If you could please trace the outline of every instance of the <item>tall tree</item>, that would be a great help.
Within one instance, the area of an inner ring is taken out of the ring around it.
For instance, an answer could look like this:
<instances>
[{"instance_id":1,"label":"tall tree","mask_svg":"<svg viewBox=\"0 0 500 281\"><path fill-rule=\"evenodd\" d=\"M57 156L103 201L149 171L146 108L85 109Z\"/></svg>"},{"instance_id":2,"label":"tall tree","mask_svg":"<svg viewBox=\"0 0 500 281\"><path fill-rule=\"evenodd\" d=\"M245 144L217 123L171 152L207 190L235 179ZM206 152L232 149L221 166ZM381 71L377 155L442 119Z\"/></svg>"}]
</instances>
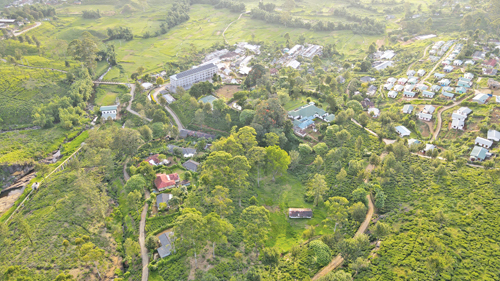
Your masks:
<instances>
[{"instance_id":1,"label":"tall tree","mask_svg":"<svg viewBox=\"0 0 500 281\"><path fill-rule=\"evenodd\" d=\"M275 177L277 173L283 173L287 170L290 163L291 162L290 157L287 152L283 150L278 146L270 146L266 147L266 155L267 163L269 167L273 174L273 181L275 181Z\"/></svg>"},{"instance_id":2,"label":"tall tree","mask_svg":"<svg viewBox=\"0 0 500 281\"><path fill-rule=\"evenodd\" d=\"M269 219L269 211L265 207L261 206L250 206L243 210L241 217L241 223L240 225L243 230L243 234L246 244L258 247L263 244L267 237L268 232L271 225Z\"/></svg>"},{"instance_id":3,"label":"tall tree","mask_svg":"<svg viewBox=\"0 0 500 281\"><path fill-rule=\"evenodd\" d=\"M336 230L337 225L341 225L347 221L348 215L348 210L347 206L349 202L346 198L342 197L331 197L324 203L328 210L327 217L324 221L324 223L329 224L334 223L334 233Z\"/></svg>"},{"instance_id":4,"label":"tall tree","mask_svg":"<svg viewBox=\"0 0 500 281\"><path fill-rule=\"evenodd\" d=\"M320 174L315 174L313 178L308 182L308 195L313 197L314 199L314 206L317 206L319 202L323 202L323 196L326 192L328 190L326 181L325 180L325 176Z\"/></svg>"},{"instance_id":5,"label":"tall tree","mask_svg":"<svg viewBox=\"0 0 500 281\"><path fill-rule=\"evenodd\" d=\"M199 248L205 245L206 237L204 231L206 229L204 224L205 224L201 213L195 209L191 208L187 208L182 211L181 215L177 217L175 221L174 232L177 238L176 243L179 243L183 245L188 249L193 249L195 261L195 267L197 267L197 252Z\"/></svg>"},{"instance_id":6,"label":"tall tree","mask_svg":"<svg viewBox=\"0 0 500 281\"><path fill-rule=\"evenodd\" d=\"M217 186L211 191L212 197L207 198L207 201L213 205L217 211L218 215L222 217L232 214L233 210L232 203L233 202L229 197L228 199L229 193L229 189L221 186Z\"/></svg>"},{"instance_id":7,"label":"tall tree","mask_svg":"<svg viewBox=\"0 0 500 281\"><path fill-rule=\"evenodd\" d=\"M215 257L215 249L216 243L227 243L227 239L226 234L231 233L234 229L233 225L227 221L223 219L217 214L213 212L204 217L204 223L207 231L208 241L211 241L213 244L213 248L212 257Z\"/></svg>"},{"instance_id":8,"label":"tall tree","mask_svg":"<svg viewBox=\"0 0 500 281\"><path fill-rule=\"evenodd\" d=\"M258 187L260 187L260 169L266 158L266 149L262 147L255 146L248 151L248 158L253 168L254 166L257 170L257 177Z\"/></svg>"}]
</instances>

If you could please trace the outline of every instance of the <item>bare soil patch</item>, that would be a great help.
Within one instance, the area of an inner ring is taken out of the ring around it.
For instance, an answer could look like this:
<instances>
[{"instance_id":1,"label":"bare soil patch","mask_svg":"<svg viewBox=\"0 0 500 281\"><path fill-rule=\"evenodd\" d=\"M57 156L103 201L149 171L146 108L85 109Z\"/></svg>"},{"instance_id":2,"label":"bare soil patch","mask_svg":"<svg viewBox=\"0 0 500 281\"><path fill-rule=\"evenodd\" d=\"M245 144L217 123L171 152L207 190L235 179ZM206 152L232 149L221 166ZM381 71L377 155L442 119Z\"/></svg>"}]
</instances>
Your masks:
<instances>
[{"instance_id":1,"label":"bare soil patch","mask_svg":"<svg viewBox=\"0 0 500 281\"><path fill-rule=\"evenodd\" d=\"M226 98L227 100L231 99L234 95L234 93L238 92L240 89L238 85L226 85L216 91L216 95L220 97Z\"/></svg>"}]
</instances>

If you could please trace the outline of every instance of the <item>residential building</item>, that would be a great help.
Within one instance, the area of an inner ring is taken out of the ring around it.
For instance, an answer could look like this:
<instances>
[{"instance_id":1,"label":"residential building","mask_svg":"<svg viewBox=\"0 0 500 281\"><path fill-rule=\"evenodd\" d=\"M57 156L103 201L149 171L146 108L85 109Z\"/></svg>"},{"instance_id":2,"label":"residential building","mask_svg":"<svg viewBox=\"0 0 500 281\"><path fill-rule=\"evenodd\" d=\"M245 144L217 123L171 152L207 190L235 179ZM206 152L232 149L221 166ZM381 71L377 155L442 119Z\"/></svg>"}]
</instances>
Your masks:
<instances>
[{"instance_id":1,"label":"residential building","mask_svg":"<svg viewBox=\"0 0 500 281\"><path fill-rule=\"evenodd\" d=\"M154 183L156 188L160 191L161 191L175 187L176 185L179 181L179 177L177 173L173 173L175 174L168 174L170 175L162 174L157 174Z\"/></svg>"},{"instance_id":2,"label":"residential building","mask_svg":"<svg viewBox=\"0 0 500 281\"><path fill-rule=\"evenodd\" d=\"M453 119L452 121L451 128L453 129L462 130L464 129L464 125L465 125L464 121L462 120Z\"/></svg>"},{"instance_id":3,"label":"residential building","mask_svg":"<svg viewBox=\"0 0 500 281\"><path fill-rule=\"evenodd\" d=\"M416 73L416 71L414 70L411 70L407 71L407 76L409 77L413 77Z\"/></svg>"},{"instance_id":4,"label":"residential building","mask_svg":"<svg viewBox=\"0 0 500 281\"><path fill-rule=\"evenodd\" d=\"M173 196L172 194L168 193L161 193L156 196L156 206L158 210L162 209L160 204L165 203L167 208L169 208L170 207L168 203L169 201Z\"/></svg>"},{"instance_id":5,"label":"residential building","mask_svg":"<svg viewBox=\"0 0 500 281\"><path fill-rule=\"evenodd\" d=\"M454 94L447 92L442 92L442 95L447 99L452 99L454 98Z\"/></svg>"},{"instance_id":6,"label":"residential building","mask_svg":"<svg viewBox=\"0 0 500 281\"><path fill-rule=\"evenodd\" d=\"M148 163L153 166L164 165L170 164L169 163L169 161L167 159L161 160L158 158L159 154L155 154L146 158L144 161Z\"/></svg>"},{"instance_id":7,"label":"residential building","mask_svg":"<svg viewBox=\"0 0 500 281\"><path fill-rule=\"evenodd\" d=\"M391 89L395 86L393 84L389 83L385 84L384 83L383 89L388 91L393 90Z\"/></svg>"},{"instance_id":8,"label":"residential building","mask_svg":"<svg viewBox=\"0 0 500 281\"><path fill-rule=\"evenodd\" d=\"M488 150L482 147L476 146L475 146L472 151L470 155L470 161L484 161L486 158L488 151Z\"/></svg>"},{"instance_id":9,"label":"residential building","mask_svg":"<svg viewBox=\"0 0 500 281\"><path fill-rule=\"evenodd\" d=\"M407 78L402 77L398 79L398 84L403 85L405 85L408 80Z\"/></svg>"},{"instance_id":10,"label":"residential building","mask_svg":"<svg viewBox=\"0 0 500 281\"><path fill-rule=\"evenodd\" d=\"M462 107L458 109L457 112L458 113L462 115L468 116L471 112L472 114L472 110L470 108L466 107Z\"/></svg>"},{"instance_id":11,"label":"residential building","mask_svg":"<svg viewBox=\"0 0 500 281\"><path fill-rule=\"evenodd\" d=\"M437 73L434 73L434 77L437 79L441 79L445 77L447 75L439 73L435 72Z\"/></svg>"},{"instance_id":12,"label":"residential building","mask_svg":"<svg viewBox=\"0 0 500 281\"><path fill-rule=\"evenodd\" d=\"M404 90L403 96L409 98L413 98L417 95L416 94L415 92L405 91Z\"/></svg>"},{"instance_id":13,"label":"residential building","mask_svg":"<svg viewBox=\"0 0 500 281\"><path fill-rule=\"evenodd\" d=\"M415 87L415 85L411 84L407 84L404 88L405 91L412 91Z\"/></svg>"},{"instance_id":14,"label":"residential building","mask_svg":"<svg viewBox=\"0 0 500 281\"><path fill-rule=\"evenodd\" d=\"M441 91L444 92L453 92L454 90L454 88L449 86L446 86L442 87Z\"/></svg>"},{"instance_id":15,"label":"residential building","mask_svg":"<svg viewBox=\"0 0 500 281\"><path fill-rule=\"evenodd\" d=\"M321 119L328 122L332 121L330 119L334 118L334 115L328 113L324 110L315 106L313 103L312 103L300 107L294 110L288 112L288 117L294 120L300 120L304 118L312 120L312 119L317 118Z\"/></svg>"},{"instance_id":16,"label":"residential building","mask_svg":"<svg viewBox=\"0 0 500 281\"><path fill-rule=\"evenodd\" d=\"M448 65L444 67L443 70L444 72L449 73L453 71L454 70L453 66L449 65Z\"/></svg>"},{"instance_id":17,"label":"residential building","mask_svg":"<svg viewBox=\"0 0 500 281\"><path fill-rule=\"evenodd\" d=\"M379 71L385 69L385 68L393 66L394 62L392 61L377 61L372 64L372 66L373 68Z\"/></svg>"},{"instance_id":18,"label":"residential building","mask_svg":"<svg viewBox=\"0 0 500 281\"><path fill-rule=\"evenodd\" d=\"M372 108L374 107L368 109L368 114L373 117L376 118L380 115L380 110L377 108Z\"/></svg>"},{"instance_id":19,"label":"residential building","mask_svg":"<svg viewBox=\"0 0 500 281\"><path fill-rule=\"evenodd\" d=\"M463 94L467 92L467 89L464 87L459 86L459 88L458 86L455 90L456 93Z\"/></svg>"},{"instance_id":20,"label":"residential building","mask_svg":"<svg viewBox=\"0 0 500 281\"><path fill-rule=\"evenodd\" d=\"M372 96L376 93L377 89L377 87L373 85L370 85L367 90L367 95Z\"/></svg>"},{"instance_id":21,"label":"residential building","mask_svg":"<svg viewBox=\"0 0 500 281\"><path fill-rule=\"evenodd\" d=\"M395 127L396 132L398 133L400 137L410 136L411 132L412 131L408 130L405 126L399 126Z\"/></svg>"},{"instance_id":22,"label":"residential building","mask_svg":"<svg viewBox=\"0 0 500 281\"><path fill-rule=\"evenodd\" d=\"M192 160L189 160L182 164L183 167L192 172L197 172L199 167L200 163L197 162Z\"/></svg>"},{"instance_id":23,"label":"residential building","mask_svg":"<svg viewBox=\"0 0 500 281\"><path fill-rule=\"evenodd\" d=\"M423 76L425 75L426 71L422 69L419 69L417 72L418 75L422 77Z\"/></svg>"},{"instance_id":24,"label":"residential building","mask_svg":"<svg viewBox=\"0 0 500 281\"><path fill-rule=\"evenodd\" d=\"M493 145L493 141L480 137L476 137L475 141L475 145L483 147L488 149Z\"/></svg>"},{"instance_id":25,"label":"residential building","mask_svg":"<svg viewBox=\"0 0 500 281\"><path fill-rule=\"evenodd\" d=\"M394 91L390 91L389 90L388 97L392 98L396 98L398 94L398 92Z\"/></svg>"},{"instance_id":26,"label":"residential building","mask_svg":"<svg viewBox=\"0 0 500 281\"><path fill-rule=\"evenodd\" d=\"M409 84L416 85L414 84L418 83L419 79L416 77L410 77L412 78L408 79L407 83Z\"/></svg>"},{"instance_id":27,"label":"residential building","mask_svg":"<svg viewBox=\"0 0 500 281\"><path fill-rule=\"evenodd\" d=\"M430 98L434 98L435 93L430 91L423 91L422 94L423 97Z\"/></svg>"},{"instance_id":28,"label":"residential building","mask_svg":"<svg viewBox=\"0 0 500 281\"><path fill-rule=\"evenodd\" d=\"M394 87L394 91L399 92L403 91L404 90L404 86L400 84L399 84L395 86Z\"/></svg>"},{"instance_id":29,"label":"residential building","mask_svg":"<svg viewBox=\"0 0 500 281\"><path fill-rule=\"evenodd\" d=\"M457 66L461 66L463 63L463 61L461 60L454 60L453 63L453 65Z\"/></svg>"},{"instance_id":30,"label":"residential building","mask_svg":"<svg viewBox=\"0 0 500 281\"><path fill-rule=\"evenodd\" d=\"M467 119L467 115L462 114L455 112L453 112L451 116L452 118L452 120L456 120L463 121Z\"/></svg>"},{"instance_id":31,"label":"residential building","mask_svg":"<svg viewBox=\"0 0 500 281\"><path fill-rule=\"evenodd\" d=\"M414 106L410 104L407 104L403 106L403 110L402 108L403 113L407 114L411 114L414 108Z\"/></svg>"},{"instance_id":32,"label":"residential building","mask_svg":"<svg viewBox=\"0 0 500 281\"><path fill-rule=\"evenodd\" d=\"M101 115L101 119L102 117L105 121L106 120L109 118L113 119L111 120L116 120L117 115L117 111L118 105L112 105L110 106L102 106L100 107Z\"/></svg>"},{"instance_id":33,"label":"residential building","mask_svg":"<svg viewBox=\"0 0 500 281\"><path fill-rule=\"evenodd\" d=\"M178 87L183 87L184 89L188 89L192 87L196 83L212 80L213 75L217 73L218 69L216 65L212 63L209 63L177 74L170 76L170 91L175 92Z\"/></svg>"},{"instance_id":34,"label":"residential building","mask_svg":"<svg viewBox=\"0 0 500 281\"><path fill-rule=\"evenodd\" d=\"M478 94L474 97L472 101L476 102L480 104L485 104L489 98L490 97L486 94L485 94L482 93Z\"/></svg>"},{"instance_id":35,"label":"residential building","mask_svg":"<svg viewBox=\"0 0 500 281\"><path fill-rule=\"evenodd\" d=\"M312 59L315 55L321 56L322 54L323 46L317 45L309 45L301 54L303 57Z\"/></svg>"},{"instance_id":36,"label":"residential building","mask_svg":"<svg viewBox=\"0 0 500 281\"><path fill-rule=\"evenodd\" d=\"M472 86L472 82L468 82L464 80L460 80L457 82L457 86L461 87L470 88Z\"/></svg>"},{"instance_id":37,"label":"residential building","mask_svg":"<svg viewBox=\"0 0 500 281\"><path fill-rule=\"evenodd\" d=\"M471 80L474 78L474 74L470 73L465 73L464 76L464 78Z\"/></svg>"},{"instance_id":38,"label":"residential building","mask_svg":"<svg viewBox=\"0 0 500 281\"><path fill-rule=\"evenodd\" d=\"M421 113L418 114L418 118L421 120L426 121L431 121L432 119L432 114L429 114L421 112Z\"/></svg>"},{"instance_id":39,"label":"residential building","mask_svg":"<svg viewBox=\"0 0 500 281\"><path fill-rule=\"evenodd\" d=\"M202 132L189 130L185 129L181 129L179 132L179 137L184 138L191 137L198 138L202 138L214 140L216 139L216 136L214 135Z\"/></svg>"},{"instance_id":40,"label":"residential building","mask_svg":"<svg viewBox=\"0 0 500 281\"><path fill-rule=\"evenodd\" d=\"M387 83L394 84L399 80L395 79L397 78L391 77L387 79Z\"/></svg>"},{"instance_id":41,"label":"residential building","mask_svg":"<svg viewBox=\"0 0 500 281\"><path fill-rule=\"evenodd\" d=\"M159 238L160 243L161 247L157 249L158 255L159 253L160 258L164 258L170 255L173 247L174 238L173 236L173 232L168 232L160 235Z\"/></svg>"},{"instance_id":42,"label":"residential building","mask_svg":"<svg viewBox=\"0 0 500 281\"><path fill-rule=\"evenodd\" d=\"M437 82L441 85L439 86L446 86L450 85L451 81L448 79L442 79Z\"/></svg>"},{"instance_id":43,"label":"residential building","mask_svg":"<svg viewBox=\"0 0 500 281\"><path fill-rule=\"evenodd\" d=\"M168 94L164 94L163 96L167 102L169 104L173 103L175 100L175 98L169 94L167 93ZM160 93L161 95L161 92Z\"/></svg>"},{"instance_id":44,"label":"residential building","mask_svg":"<svg viewBox=\"0 0 500 281\"><path fill-rule=\"evenodd\" d=\"M488 130L487 137L488 140L490 140L498 142L500 141L500 132L499 132L495 130Z\"/></svg>"},{"instance_id":45,"label":"residential building","mask_svg":"<svg viewBox=\"0 0 500 281\"><path fill-rule=\"evenodd\" d=\"M374 104L369 98L365 98L365 99L361 101L361 106L362 104L363 108L369 108L374 107Z\"/></svg>"},{"instance_id":46,"label":"residential building","mask_svg":"<svg viewBox=\"0 0 500 281\"><path fill-rule=\"evenodd\" d=\"M482 69L483 75L493 76L497 75L497 69L491 68L484 68Z\"/></svg>"},{"instance_id":47,"label":"residential building","mask_svg":"<svg viewBox=\"0 0 500 281\"><path fill-rule=\"evenodd\" d=\"M429 87L427 85L423 84L417 84L416 86L416 90L420 92L427 90Z\"/></svg>"},{"instance_id":48,"label":"residential building","mask_svg":"<svg viewBox=\"0 0 500 281\"><path fill-rule=\"evenodd\" d=\"M294 69L298 69L299 65L300 67L300 62L299 62L296 60L291 60L290 62L285 65L288 67L290 67Z\"/></svg>"},{"instance_id":49,"label":"residential building","mask_svg":"<svg viewBox=\"0 0 500 281\"><path fill-rule=\"evenodd\" d=\"M421 142L419 140L415 139L409 139L408 142L408 146L411 147L413 145L419 145Z\"/></svg>"},{"instance_id":50,"label":"residential building","mask_svg":"<svg viewBox=\"0 0 500 281\"><path fill-rule=\"evenodd\" d=\"M466 60L464 64L465 65L473 65L476 63L472 60Z\"/></svg>"},{"instance_id":51,"label":"residential building","mask_svg":"<svg viewBox=\"0 0 500 281\"><path fill-rule=\"evenodd\" d=\"M493 90L497 90L500 89L500 83L490 78L488 80L488 87Z\"/></svg>"},{"instance_id":52,"label":"residential building","mask_svg":"<svg viewBox=\"0 0 500 281\"><path fill-rule=\"evenodd\" d=\"M197 150L193 148L183 148L170 144L167 145L167 151L168 149L169 153L174 154L176 149L177 148L181 149L180 150L181 155L186 158L193 157L197 152Z\"/></svg>"},{"instance_id":53,"label":"residential building","mask_svg":"<svg viewBox=\"0 0 500 281\"><path fill-rule=\"evenodd\" d=\"M423 148L423 152L428 153L428 152L432 152L434 149L438 149L437 148L435 145L427 143L424 149Z\"/></svg>"},{"instance_id":54,"label":"residential building","mask_svg":"<svg viewBox=\"0 0 500 281\"><path fill-rule=\"evenodd\" d=\"M432 85L430 90L434 92L438 92L441 88L441 86L437 85Z\"/></svg>"},{"instance_id":55,"label":"residential building","mask_svg":"<svg viewBox=\"0 0 500 281\"><path fill-rule=\"evenodd\" d=\"M313 217L313 213L312 209L306 208L289 208L288 212L289 216L289 218L308 218L308 219Z\"/></svg>"},{"instance_id":56,"label":"residential building","mask_svg":"<svg viewBox=\"0 0 500 281\"><path fill-rule=\"evenodd\" d=\"M429 114L433 114L436 108L434 106L430 105L427 105L423 108L422 112Z\"/></svg>"},{"instance_id":57,"label":"residential building","mask_svg":"<svg viewBox=\"0 0 500 281\"><path fill-rule=\"evenodd\" d=\"M376 79L372 77L368 76L363 76L365 77L361 77L360 80L363 83L367 83L375 81Z\"/></svg>"}]
</instances>

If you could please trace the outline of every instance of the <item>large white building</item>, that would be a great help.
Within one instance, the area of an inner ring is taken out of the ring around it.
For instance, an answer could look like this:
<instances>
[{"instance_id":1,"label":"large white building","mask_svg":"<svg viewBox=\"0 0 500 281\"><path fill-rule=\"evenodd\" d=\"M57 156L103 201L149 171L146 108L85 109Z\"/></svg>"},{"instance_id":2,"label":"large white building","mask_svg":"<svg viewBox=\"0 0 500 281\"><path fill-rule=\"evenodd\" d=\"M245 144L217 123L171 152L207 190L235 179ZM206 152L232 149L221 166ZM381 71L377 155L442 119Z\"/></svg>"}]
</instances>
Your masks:
<instances>
[{"instance_id":1,"label":"large white building","mask_svg":"<svg viewBox=\"0 0 500 281\"><path fill-rule=\"evenodd\" d=\"M212 79L213 75L217 73L218 69L216 65L212 63L210 63L170 76L170 90L174 92L177 87L182 87L187 90L194 84L197 83L210 80Z\"/></svg>"}]
</instances>

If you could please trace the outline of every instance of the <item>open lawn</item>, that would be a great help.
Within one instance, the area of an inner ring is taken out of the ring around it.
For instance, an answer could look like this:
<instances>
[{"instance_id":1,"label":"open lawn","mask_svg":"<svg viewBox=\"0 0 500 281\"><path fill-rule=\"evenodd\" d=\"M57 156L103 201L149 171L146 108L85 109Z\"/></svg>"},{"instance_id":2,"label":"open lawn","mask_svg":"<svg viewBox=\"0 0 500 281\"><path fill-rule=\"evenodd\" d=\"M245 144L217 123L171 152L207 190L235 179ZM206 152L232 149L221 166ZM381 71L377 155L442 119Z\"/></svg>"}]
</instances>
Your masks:
<instances>
[{"instance_id":1,"label":"open lawn","mask_svg":"<svg viewBox=\"0 0 500 281\"><path fill-rule=\"evenodd\" d=\"M120 95L128 93L128 89L123 86L119 85L100 85L97 89L95 96L96 96L95 100L95 104L98 106L104 106L117 104L117 100L120 96Z\"/></svg>"}]
</instances>

